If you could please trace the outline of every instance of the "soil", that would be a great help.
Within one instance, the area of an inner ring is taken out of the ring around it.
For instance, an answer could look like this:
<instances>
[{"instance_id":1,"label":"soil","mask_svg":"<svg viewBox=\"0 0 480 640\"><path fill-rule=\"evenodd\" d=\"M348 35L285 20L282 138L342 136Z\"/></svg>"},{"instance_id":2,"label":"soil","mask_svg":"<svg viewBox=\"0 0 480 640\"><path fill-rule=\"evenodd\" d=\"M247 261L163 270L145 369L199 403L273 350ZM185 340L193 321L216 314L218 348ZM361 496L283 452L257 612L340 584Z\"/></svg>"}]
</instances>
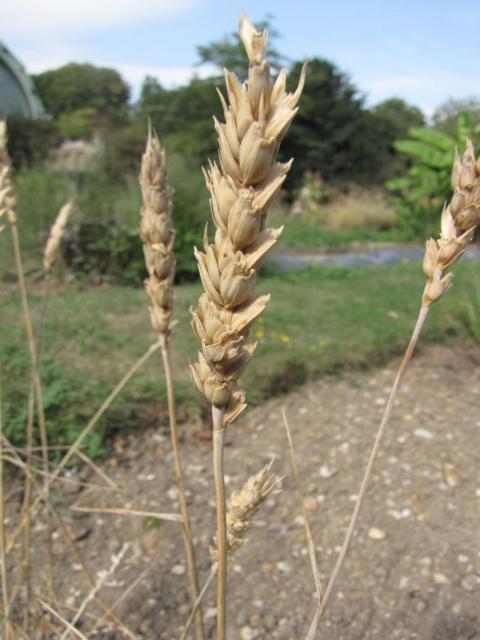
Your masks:
<instances>
[{"instance_id":1,"label":"soil","mask_svg":"<svg viewBox=\"0 0 480 640\"><path fill-rule=\"evenodd\" d=\"M480 640L480 353L436 347L424 351L415 358L405 380L363 510L361 521L336 591L316 637L326 640L388 639L411 640ZM297 391L249 410L227 434L226 465L228 491L240 488L244 481L273 457L276 471L284 477L283 491L258 514L248 540L229 565L228 614L228 637L242 640L274 638L289 640L304 639L315 609L314 585L309 563L299 502L295 493L280 410L285 405L289 418L301 472L305 504L313 531L321 577L324 585L341 543L372 442L398 363L395 359L388 367L338 379L328 379L309 384ZM151 511L178 512L178 506L168 434L146 429L137 434L116 437L113 454L101 464L104 471L124 492L56 485L56 507L74 534L80 553L98 581L105 580L99 596L111 604L130 586L134 587L114 611L139 639L178 639L190 607L182 539L177 523L152 521L141 517L73 512L70 506L125 507ZM202 583L209 571L208 549L215 523L208 425L182 424L181 431L192 527L195 534ZM73 610L83 603L89 589L80 566L57 532L55 541L57 598ZM89 603L80 627L89 638L113 639L125 637L106 620L91 634L91 617L102 615L94 602ZM204 611L209 638L214 638L215 612L213 588L205 600ZM71 478L102 482L92 471L71 472ZM123 557L113 573L105 577L114 556L123 550ZM20 498L11 498L8 509L19 509ZM38 564L43 558L40 547L33 555ZM61 608L63 615L71 620L71 609Z\"/></svg>"}]
</instances>

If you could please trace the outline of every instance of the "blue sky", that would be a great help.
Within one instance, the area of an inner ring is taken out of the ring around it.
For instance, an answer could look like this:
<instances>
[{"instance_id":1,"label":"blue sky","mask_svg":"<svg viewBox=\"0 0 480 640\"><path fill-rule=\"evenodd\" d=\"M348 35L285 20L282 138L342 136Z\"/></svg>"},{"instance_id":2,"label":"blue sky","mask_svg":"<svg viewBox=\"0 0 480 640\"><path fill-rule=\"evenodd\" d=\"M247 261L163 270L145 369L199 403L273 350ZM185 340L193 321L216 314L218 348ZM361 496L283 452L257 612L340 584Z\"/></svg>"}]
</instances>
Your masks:
<instances>
[{"instance_id":1,"label":"blue sky","mask_svg":"<svg viewBox=\"0 0 480 640\"><path fill-rule=\"evenodd\" d=\"M37 72L72 61L87 62L116 67L132 86L135 96L145 75L156 75L166 87L186 82L193 72L204 74L209 71L196 69L196 45L216 40L236 28L239 13L243 11L257 21L270 13L283 38L276 45L288 57L295 60L316 56L330 58L349 74L356 85L367 97L368 104L374 104L388 97L399 96L431 113L436 106L450 97L480 96L480 3L472 1L416 0L306 1L268 0L244 1L196 0L2 0L2 20L0 38L22 61L30 72Z\"/></svg>"}]
</instances>

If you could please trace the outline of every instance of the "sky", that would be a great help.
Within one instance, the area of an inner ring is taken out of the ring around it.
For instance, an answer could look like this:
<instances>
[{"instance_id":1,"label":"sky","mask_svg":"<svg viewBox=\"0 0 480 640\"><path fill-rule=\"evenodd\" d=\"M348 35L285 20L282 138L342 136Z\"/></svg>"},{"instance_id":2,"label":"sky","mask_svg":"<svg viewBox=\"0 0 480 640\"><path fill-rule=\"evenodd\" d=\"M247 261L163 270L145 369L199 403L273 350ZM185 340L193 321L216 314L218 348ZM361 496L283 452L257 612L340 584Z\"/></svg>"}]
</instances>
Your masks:
<instances>
[{"instance_id":1,"label":"sky","mask_svg":"<svg viewBox=\"0 0 480 640\"><path fill-rule=\"evenodd\" d=\"M394 95L420 107L428 115L446 99L480 95L480 4L475 0L341 0L242 0L43 0L0 0L1 8L0 40L18 57L30 73L37 73L73 61L117 68L132 87L132 95L136 97L146 74L156 76L165 87L176 86L186 82L194 74L207 75L210 69L198 68L196 46L220 39L237 28L239 13L246 13L255 21L271 14L275 26L282 36L275 46L292 61L317 56L332 60L346 72L371 106Z\"/></svg>"}]
</instances>

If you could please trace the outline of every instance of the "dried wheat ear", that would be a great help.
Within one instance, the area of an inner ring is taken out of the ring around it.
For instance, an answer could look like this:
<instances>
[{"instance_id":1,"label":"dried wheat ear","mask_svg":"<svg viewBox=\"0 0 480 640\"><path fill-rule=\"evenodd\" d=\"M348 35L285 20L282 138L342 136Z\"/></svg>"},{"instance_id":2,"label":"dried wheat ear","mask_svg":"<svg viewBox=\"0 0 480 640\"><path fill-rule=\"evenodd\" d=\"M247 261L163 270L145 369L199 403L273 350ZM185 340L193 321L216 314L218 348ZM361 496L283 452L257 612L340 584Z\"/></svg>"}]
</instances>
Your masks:
<instances>
[{"instance_id":1,"label":"dried wheat ear","mask_svg":"<svg viewBox=\"0 0 480 640\"><path fill-rule=\"evenodd\" d=\"M245 535L252 526L254 517L268 499L277 495L281 490L282 479L277 475L271 472L272 461L256 474L250 477L239 492L233 492L228 501L226 518L227 522L227 552L230 556L246 542ZM218 552L216 544L216 538L214 538L214 544L210 549L210 554L213 560L217 560Z\"/></svg>"},{"instance_id":2,"label":"dried wheat ear","mask_svg":"<svg viewBox=\"0 0 480 640\"><path fill-rule=\"evenodd\" d=\"M476 227L480 222L480 157L476 160L474 146L471 141L467 140L466 151L461 159L456 151L452 173L452 183L453 195L451 201L444 209L441 219L441 236L437 239L430 238L426 243L426 249L423 264L423 269L427 282L423 298L423 304L429 306L440 299L452 284L453 274L449 273L443 276L444 271L450 267L463 255L466 245L472 241Z\"/></svg>"},{"instance_id":3,"label":"dried wheat ear","mask_svg":"<svg viewBox=\"0 0 480 640\"><path fill-rule=\"evenodd\" d=\"M191 366L192 377L198 389L214 406L225 409L225 425L233 421L246 406L244 393L238 386L238 380L250 361L256 347L248 338L250 328L265 308L269 299L268 295L258 296L255 292L256 273L283 230L265 227L268 209L277 197L292 163L280 163L276 161L279 146L296 113L305 78L304 66L296 92L286 92L286 71L282 70L274 82L271 78L269 64L266 58L267 32L257 33L249 19L241 18L240 35L249 59L248 82L242 85L234 74L226 71L225 76L228 103L219 91L226 122L214 121L219 140L219 166L212 162L204 175L210 193L211 213L216 230L213 244L209 242L206 229L204 239L204 251L195 251L205 292L199 299L198 308L192 312L192 326L202 348L198 361Z\"/></svg>"},{"instance_id":4,"label":"dried wheat ear","mask_svg":"<svg viewBox=\"0 0 480 640\"><path fill-rule=\"evenodd\" d=\"M167 184L165 153L155 132L150 128L145 152L142 158L140 181L143 199L143 206L141 212L140 235L143 242L145 260L149 276L145 281L145 287L150 300L150 314L152 327L158 335L168 336L170 331L170 325L173 308L173 293L172 288L175 270L175 262L173 247L175 235L172 227L171 204L171 198Z\"/></svg>"}]
</instances>

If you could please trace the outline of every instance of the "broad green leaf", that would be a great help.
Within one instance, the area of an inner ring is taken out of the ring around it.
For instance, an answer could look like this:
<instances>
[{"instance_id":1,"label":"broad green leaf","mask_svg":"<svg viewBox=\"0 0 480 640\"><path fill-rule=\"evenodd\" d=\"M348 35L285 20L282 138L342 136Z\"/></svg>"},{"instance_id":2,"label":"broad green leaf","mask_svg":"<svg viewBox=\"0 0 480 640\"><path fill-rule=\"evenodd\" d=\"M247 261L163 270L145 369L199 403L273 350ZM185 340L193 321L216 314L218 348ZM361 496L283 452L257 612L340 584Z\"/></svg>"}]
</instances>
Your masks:
<instances>
[{"instance_id":1,"label":"broad green leaf","mask_svg":"<svg viewBox=\"0 0 480 640\"><path fill-rule=\"evenodd\" d=\"M411 137L426 143L432 145L442 151L453 153L457 141L445 133L433 129L421 128L411 128L408 133Z\"/></svg>"},{"instance_id":2,"label":"broad green leaf","mask_svg":"<svg viewBox=\"0 0 480 640\"><path fill-rule=\"evenodd\" d=\"M395 142L395 148L402 153L413 156L426 164L434 167L443 168L450 166L452 161L451 153L438 150L425 143L413 140L402 140Z\"/></svg>"}]
</instances>

